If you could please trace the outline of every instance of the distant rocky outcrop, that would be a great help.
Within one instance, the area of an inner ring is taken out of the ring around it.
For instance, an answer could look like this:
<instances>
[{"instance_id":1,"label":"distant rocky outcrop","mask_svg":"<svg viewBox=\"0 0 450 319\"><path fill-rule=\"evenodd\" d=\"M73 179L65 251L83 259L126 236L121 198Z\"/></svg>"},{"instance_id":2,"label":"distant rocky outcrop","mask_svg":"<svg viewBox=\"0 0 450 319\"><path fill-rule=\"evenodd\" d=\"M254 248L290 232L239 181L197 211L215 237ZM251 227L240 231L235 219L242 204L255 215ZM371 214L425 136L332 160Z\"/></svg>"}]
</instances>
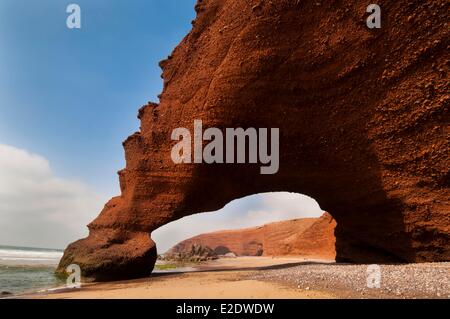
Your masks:
<instances>
[{"instance_id":1,"label":"distant rocky outcrop","mask_svg":"<svg viewBox=\"0 0 450 319\"><path fill-rule=\"evenodd\" d=\"M199 235L183 241L177 244L165 254L165 259L197 259L199 248L219 256L223 256L231 253L237 256L287 256L292 255L326 259L334 259L336 255L334 231L336 226L334 219L326 212L321 218L309 218L285 221L268 224L263 226L236 230L230 230L220 231Z\"/></svg>"},{"instance_id":2,"label":"distant rocky outcrop","mask_svg":"<svg viewBox=\"0 0 450 319\"><path fill-rule=\"evenodd\" d=\"M162 260L167 260L174 261L182 263L189 262L200 262L218 259L219 256L216 251L207 246L200 244L192 244L188 248L178 251L174 251L170 253L164 255L159 258Z\"/></svg>"}]
</instances>

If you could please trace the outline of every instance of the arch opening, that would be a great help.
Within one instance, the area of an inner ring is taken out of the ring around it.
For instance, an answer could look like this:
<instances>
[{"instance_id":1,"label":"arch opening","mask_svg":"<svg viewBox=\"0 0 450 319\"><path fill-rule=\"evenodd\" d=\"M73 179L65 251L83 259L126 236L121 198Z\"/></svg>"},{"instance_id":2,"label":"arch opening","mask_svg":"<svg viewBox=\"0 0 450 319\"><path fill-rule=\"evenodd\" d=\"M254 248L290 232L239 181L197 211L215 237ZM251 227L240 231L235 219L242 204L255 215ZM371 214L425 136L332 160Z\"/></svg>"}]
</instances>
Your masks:
<instances>
[{"instance_id":1,"label":"arch opening","mask_svg":"<svg viewBox=\"0 0 450 319\"><path fill-rule=\"evenodd\" d=\"M291 256L331 260L335 260L335 241L334 232L336 224L332 216L322 210L317 202L312 198L298 193L280 192L270 192L252 195L231 201L218 211L191 215L165 225L152 232L152 238L156 243L161 259L174 261L205 260L214 259L222 257L267 256L274 257Z\"/></svg>"}]
</instances>

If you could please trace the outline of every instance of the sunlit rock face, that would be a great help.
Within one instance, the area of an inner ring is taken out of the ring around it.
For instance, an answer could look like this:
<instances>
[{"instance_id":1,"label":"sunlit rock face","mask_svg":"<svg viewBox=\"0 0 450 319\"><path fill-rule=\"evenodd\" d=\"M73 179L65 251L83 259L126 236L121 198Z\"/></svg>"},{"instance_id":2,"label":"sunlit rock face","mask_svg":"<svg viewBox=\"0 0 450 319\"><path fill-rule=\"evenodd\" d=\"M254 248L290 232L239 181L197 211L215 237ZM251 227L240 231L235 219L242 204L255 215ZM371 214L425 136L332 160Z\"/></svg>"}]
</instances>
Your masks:
<instances>
[{"instance_id":1,"label":"sunlit rock face","mask_svg":"<svg viewBox=\"0 0 450 319\"><path fill-rule=\"evenodd\" d=\"M270 256L274 257L285 256L299 256L311 258L334 260L336 256L335 249L335 238L334 234L336 223L330 214L326 213L319 218L308 218L284 221L267 224L262 226L242 229L220 231L203 234L184 240L177 244L164 254L165 258L171 259L181 255L187 256L191 255L192 247L207 247L214 251L217 255L225 255L232 252L235 256Z\"/></svg>"},{"instance_id":2,"label":"sunlit rock face","mask_svg":"<svg viewBox=\"0 0 450 319\"><path fill-rule=\"evenodd\" d=\"M125 140L126 168L120 172L121 195L108 202L98 218L89 225L90 236L67 247L58 271L73 263L79 264L86 279L105 280L141 277L150 274L156 258L156 247L150 237L152 231L167 223L187 215L219 209L232 200L253 194L272 191L289 191L308 195L316 199L336 220L336 251L338 260L363 262L404 261L418 262L450 260L449 154L448 133L449 114L448 75L448 1L390 1L382 4L382 29L368 29L365 22L367 3L346 1L309 1L275 0L271 1L205 0L196 4L197 17L192 29L167 60L162 61L164 87L159 104L150 104L140 109L141 130ZM171 158L171 132L178 127L191 128L195 120L202 120L204 127L280 128L280 166L277 175L260 175L260 165L190 164L175 165Z\"/></svg>"}]
</instances>

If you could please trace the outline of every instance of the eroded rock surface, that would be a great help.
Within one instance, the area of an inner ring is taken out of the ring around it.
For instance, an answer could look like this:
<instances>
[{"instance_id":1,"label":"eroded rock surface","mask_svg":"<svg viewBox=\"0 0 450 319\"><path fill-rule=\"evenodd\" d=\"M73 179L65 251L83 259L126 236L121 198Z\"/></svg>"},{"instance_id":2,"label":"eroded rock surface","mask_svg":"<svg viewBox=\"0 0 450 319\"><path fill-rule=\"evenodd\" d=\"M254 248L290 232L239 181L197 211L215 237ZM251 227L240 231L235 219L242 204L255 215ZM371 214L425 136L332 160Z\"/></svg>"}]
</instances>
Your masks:
<instances>
[{"instance_id":1,"label":"eroded rock surface","mask_svg":"<svg viewBox=\"0 0 450 319\"><path fill-rule=\"evenodd\" d=\"M221 255L216 252L216 250L211 248L210 246L204 245L201 243L192 243L191 245L183 247L183 249L172 249L161 257L161 260L168 261L174 261L181 264L186 263L195 262L193 263L208 261L218 259Z\"/></svg>"},{"instance_id":2,"label":"eroded rock surface","mask_svg":"<svg viewBox=\"0 0 450 319\"><path fill-rule=\"evenodd\" d=\"M383 18L381 29L368 30L365 23L367 3L363 1L221 0L203 0L196 4L197 17L192 29L168 59L161 62L165 87L158 104L148 104L140 110L141 130L125 140L126 168L120 172L121 195L108 202L100 216L89 225L89 237L71 244L66 250L58 271L73 263L79 264L86 279L103 280L140 277L150 274L156 258L156 247L149 234L162 225L190 214L218 210L232 200L256 193L275 191L291 191L313 196L336 220L337 260L362 262L407 261L417 262L450 260L449 153L449 96L448 89L449 53L448 1L401 0L380 2ZM204 127L280 128L280 172L275 175L260 175L259 165L174 165L170 156L172 146L171 131L178 127L192 128L195 119L202 119Z\"/></svg>"}]
</instances>

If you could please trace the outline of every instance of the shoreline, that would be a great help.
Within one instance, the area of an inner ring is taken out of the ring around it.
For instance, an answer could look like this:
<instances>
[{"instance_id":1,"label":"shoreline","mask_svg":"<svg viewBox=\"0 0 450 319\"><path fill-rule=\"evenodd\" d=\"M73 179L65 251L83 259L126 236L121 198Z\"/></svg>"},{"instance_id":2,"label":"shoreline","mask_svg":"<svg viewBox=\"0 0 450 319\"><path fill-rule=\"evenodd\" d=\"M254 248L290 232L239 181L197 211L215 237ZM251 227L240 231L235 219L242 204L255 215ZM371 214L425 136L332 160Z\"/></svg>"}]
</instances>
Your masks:
<instances>
[{"instance_id":1,"label":"shoreline","mask_svg":"<svg viewBox=\"0 0 450 319\"><path fill-rule=\"evenodd\" d=\"M338 264L333 261L298 257L240 257L231 259L221 259L207 262L196 265L192 271L159 271L146 278L125 281L83 284L78 290L64 287L32 293L11 296L11 298L38 299L205 299L341 299L345 298L362 299L394 298L398 299L415 298L437 298L446 299L450 298L450 263L380 265L382 272L381 288L375 289L368 288L366 275L367 265L351 264Z\"/></svg>"},{"instance_id":2,"label":"shoreline","mask_svg":"<svg viewBox=\"0 0 450 319\"><path fill-rule=\"evenodd\" d=\"M99 283L83 283L81 289L62 287L10 296L14 299L138 299L237 299L328 299L336 297L331 293L309 290L301 290L290 287L288 285L249 278L261 269L269 269L273 267L286 267L310 260L300 257L239 257L237 258L226 258L195 264L184 265L181 268L155 271L150 277L146 278L123 281ZM188 271L179 271L187 268L191 269ZM176 290L172 285L176 281Z\"/></svg>"}]
</instances>

